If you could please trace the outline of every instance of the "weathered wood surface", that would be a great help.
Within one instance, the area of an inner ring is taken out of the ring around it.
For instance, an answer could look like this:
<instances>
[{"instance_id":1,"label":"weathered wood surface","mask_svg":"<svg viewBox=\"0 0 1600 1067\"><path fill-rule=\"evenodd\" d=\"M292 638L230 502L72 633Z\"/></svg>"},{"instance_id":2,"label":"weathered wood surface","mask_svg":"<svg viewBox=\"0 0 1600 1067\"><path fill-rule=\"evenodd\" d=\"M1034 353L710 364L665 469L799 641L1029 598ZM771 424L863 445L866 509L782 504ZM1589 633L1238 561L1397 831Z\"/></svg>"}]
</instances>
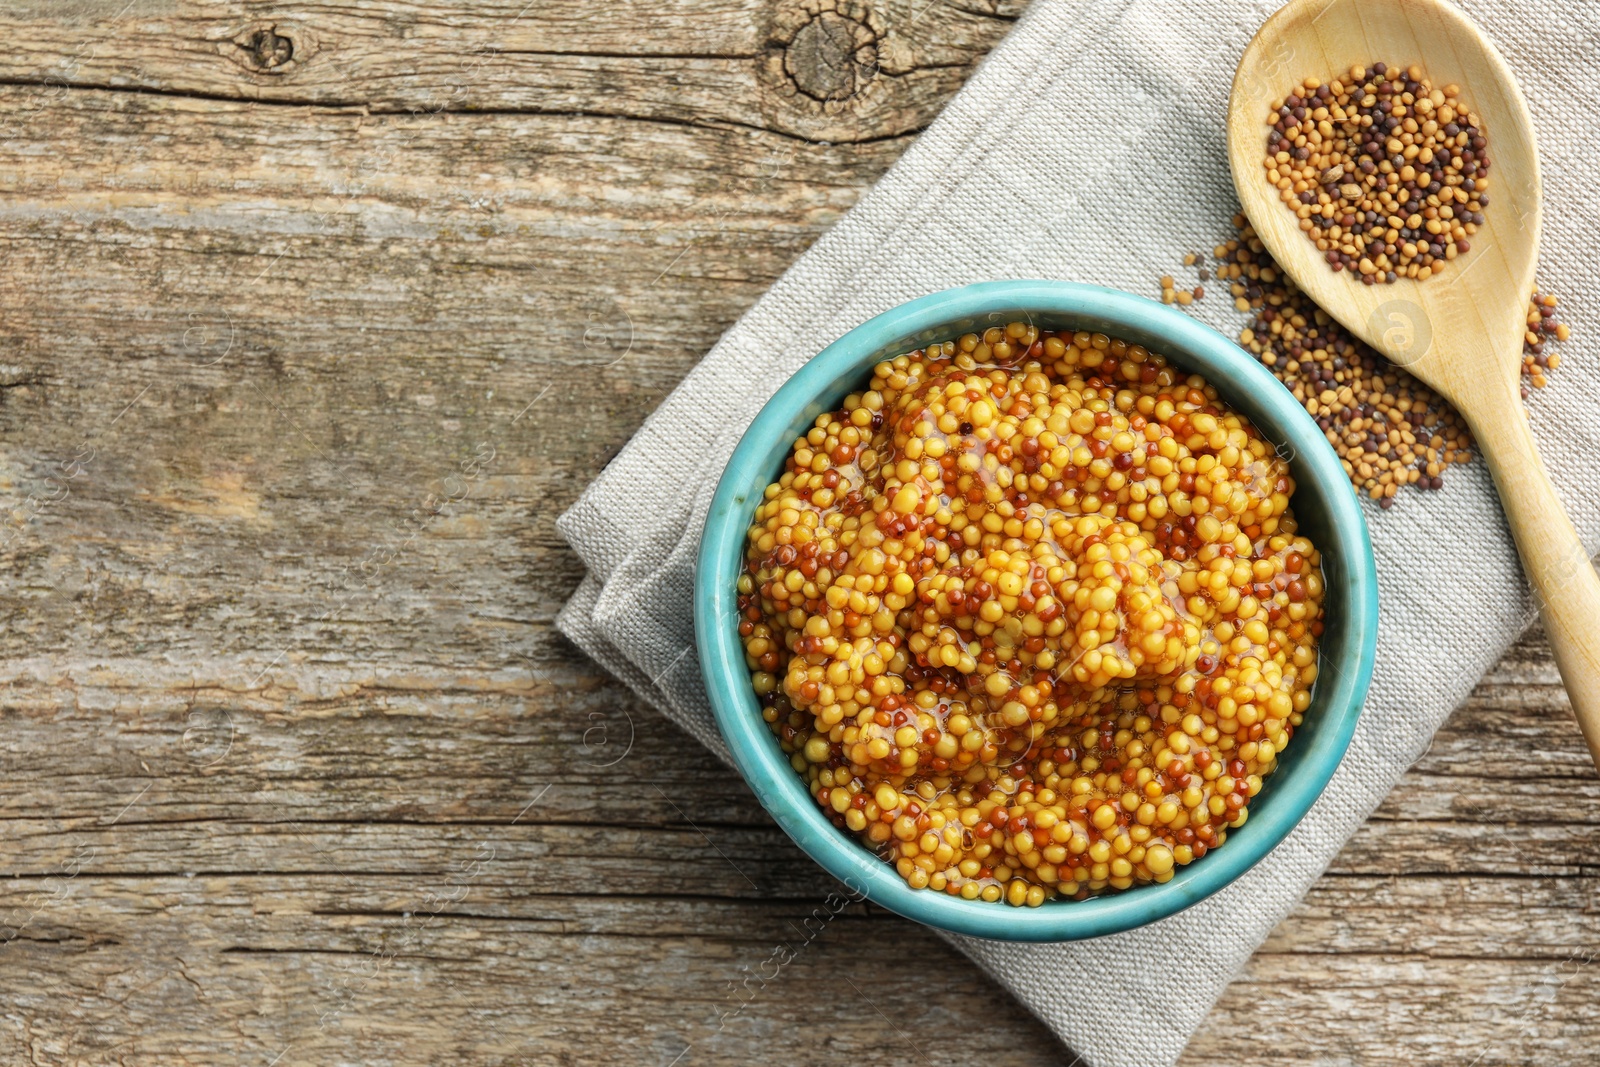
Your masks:
<instances>
[{"instance_id":1,"label":"weathered wood surface","mask_svg":"<svg viewBox=\"0 0 1600 1067\"><path fill-rule=\"evenodd\" d=\"M905 148L1019 13L1020 5L689 0L657 5L201 4L178 0L28 2L0 11L0 256L0 1063L71 1064L1066 1063L1072 1055L958 955L922 929L862 906L816 921L830 886L719 765L558 637L550 620L580 574L552 521L713 341ZM1600 790L1540 639L1514 650L1231 988L1184 1059L1197 1064L1600 1063L1595 883Z\"/></svg>"}]
</instances>

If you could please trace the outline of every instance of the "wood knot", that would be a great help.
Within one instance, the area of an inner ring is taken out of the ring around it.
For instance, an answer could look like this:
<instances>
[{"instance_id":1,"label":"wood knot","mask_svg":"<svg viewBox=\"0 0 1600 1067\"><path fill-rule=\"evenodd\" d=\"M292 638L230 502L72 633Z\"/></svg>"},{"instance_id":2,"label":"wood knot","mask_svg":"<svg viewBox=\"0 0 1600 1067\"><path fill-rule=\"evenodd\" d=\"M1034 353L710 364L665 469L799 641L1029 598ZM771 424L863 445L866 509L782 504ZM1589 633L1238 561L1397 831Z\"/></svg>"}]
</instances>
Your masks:
<instances>
[{"instance_id":1,"label":"wood knot","mask_svg":"<svg viewBox=\"0 0 1600 1067\"><path fill-rule=\"evenodd\" d=\"M295 51L294 42L290 37L279 33L276 25L266 25L247 30L233 41L241 53L239 58L247 69L263 73L276 71L293 60Z\"/></svg>"},{"instance_id":2,"label":"wood knot","mask_svg":"<svg viewBox=\"0 0 1600 1067\"><path fill-rule=\"evenodd\" d=\"M778 15L768 48L789 90L830 108L845 104L863 94L881 72L884 29L871 11L860 4L830 0L806 0Z\"/></svg>"}]
</instances>

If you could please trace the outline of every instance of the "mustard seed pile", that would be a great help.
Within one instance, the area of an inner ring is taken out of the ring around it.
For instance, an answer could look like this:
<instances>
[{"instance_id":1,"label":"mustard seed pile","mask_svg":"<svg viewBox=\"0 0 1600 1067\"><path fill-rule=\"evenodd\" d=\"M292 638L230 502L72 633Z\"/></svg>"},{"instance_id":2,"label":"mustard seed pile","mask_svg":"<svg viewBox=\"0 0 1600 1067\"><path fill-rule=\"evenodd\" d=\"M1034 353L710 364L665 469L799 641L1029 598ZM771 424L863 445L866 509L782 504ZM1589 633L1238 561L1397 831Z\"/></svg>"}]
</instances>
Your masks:
<instances>
[{"instance_id":1,"label":"mustard seed pile","mask_svg":"<svg viewBox=\"0 0 1600 1067\"><path fill-rule=\"evenodd\" d=\"M1435 88L1416 66L1404 69L1377 62L1368 68L1352 67L1345 78L1325 84L1311 77L1271 108L1264 164L1266 173L1334 271L1355 271L1365 284L1393 283L1400 277L1422 280L1442 272L1449 261L1466 252L1487 207L1490 163L1481 122L1460 100L1457 85Z\"/></svg>"},{"instance_id":2,"label":"mustard seed pile","mask_svg":"<svg viewBox=\"0 0 1600 1067\"><path fill-rule=\"evenodd\" d=\"M1338 453L1353 484L1387 510L1402 487L1440 490L1446 467L1472 459L1473 441L1464 421L1438 394L1349 333L1300 290L1277 265L1243 215L1232 219L1238 235L1213 248L1215 278L1227 284L1236 309L1251 316L1239 335L1239 344L1256 355L1309 411ZM1535 292L1529 302L1523 353L1524 397L1547 382L1546 374L1559 366L1562 358L1548 347L1568 339L1571 330L1557 319L1558 300L1554 295ZM1164 302L1176 283L1168 276L1160 280ZM1209 281L1214 270L1199 264L1196 276ZM1184 256L1185 267L1201 263L1198 253Z\"/></svg>"},{"instance_id":3,"label":"mustard seed pile","mask_svg":"<svg viewBox=\"0 0 1600 1067\"><path fill-rule=\"evenodd\" d=\"M1302 720L1316 675L1324 590L1318 550L1295 530L1288 463L1200 377L1182 374L1159 355L1101 334L1045 332L1016 322L879 363L866 389L815 421L756 510L738 585L741 636L766 721L822 809L919 888L1020 906L1168 879L1246 821L1249 804Z\"/></svg>"}]
</instances>

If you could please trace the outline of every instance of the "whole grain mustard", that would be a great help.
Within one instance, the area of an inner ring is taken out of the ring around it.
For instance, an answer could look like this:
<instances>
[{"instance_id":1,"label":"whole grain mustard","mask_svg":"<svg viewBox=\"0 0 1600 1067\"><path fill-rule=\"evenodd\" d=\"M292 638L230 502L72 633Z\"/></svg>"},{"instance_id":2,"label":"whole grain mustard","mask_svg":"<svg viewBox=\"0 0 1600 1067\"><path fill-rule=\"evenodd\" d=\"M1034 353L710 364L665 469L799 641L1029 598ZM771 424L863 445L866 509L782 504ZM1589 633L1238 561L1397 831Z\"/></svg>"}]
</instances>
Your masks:
<instances>
[{"instance_id":1,"label":"whole grain mustard","mask_svg":"<svg viewBox=\"0 0 1600 1067\"><path fill-rule=\"evenodd\" d=\"M800 438L755 513L739 585L740 633L764 717L821 808L918 888L1022 906L1169 879L1237 828L1311 702L1324 590L1316 547L1295 532L1289 464L1202 379L1169 366L1162 356L1098 333L1050 333L1018 321L879 363L869 384Z\"/></svg>"}]
</instances>

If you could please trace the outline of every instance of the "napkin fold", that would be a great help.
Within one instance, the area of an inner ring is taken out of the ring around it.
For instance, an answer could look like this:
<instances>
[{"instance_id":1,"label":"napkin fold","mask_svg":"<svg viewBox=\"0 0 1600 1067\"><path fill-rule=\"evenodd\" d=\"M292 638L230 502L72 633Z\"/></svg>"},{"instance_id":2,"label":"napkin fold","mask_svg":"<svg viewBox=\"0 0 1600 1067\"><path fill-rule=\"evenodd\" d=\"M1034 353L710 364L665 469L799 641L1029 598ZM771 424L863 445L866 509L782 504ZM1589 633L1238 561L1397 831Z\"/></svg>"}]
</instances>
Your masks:
<instances>
[{"instance_id":1,"label":"napkin fold","mask_svg":"<svg viewBox=\"0 0 1600 1067\"><path fill-rule=\"evenodd\" d=\"M1224 121L1233 68L1276 0L1034 0L1024 17L901 160L736 323L558 523L588 571L557 623L585 651L726 761L728 753L713 724L692 642L693 562L711 493L734 446L767 397L806 359L852 327L902 302L941 289L992 278L1060 278L1155 294L1155 279L1230 236L1236 205L1226 159ZM1450 470L1443 493L1402 492L1392 511L1368 507L1381 595L1377 663L1369 697L1348 754L1312 811L1275 851L1237 882L1193 908L1142 929L1085 942L1026 946L950 937L1094 1067L1158 1067L1174 1062L1224 987L1428 744L1434 731L1534 616L1531 601L1486 470L1478 462ZM1470 0L1462 6L1496 41L1521 82L1536 121L1544 169L1546 214L1540 283L1559 294L1575 336L1562 349L1564 364L1527 405L1546 461L1591 552L1600 532L1600 376L1595 367L1600 260L1600 123L1588 102L1600 98L1596 35L1579 6ZM1228 299L1194 304L1194 315L1234 337L1242 324ZM699 462L684 481L661 478L691 457Z\"/></svg>"}]
</instances>

